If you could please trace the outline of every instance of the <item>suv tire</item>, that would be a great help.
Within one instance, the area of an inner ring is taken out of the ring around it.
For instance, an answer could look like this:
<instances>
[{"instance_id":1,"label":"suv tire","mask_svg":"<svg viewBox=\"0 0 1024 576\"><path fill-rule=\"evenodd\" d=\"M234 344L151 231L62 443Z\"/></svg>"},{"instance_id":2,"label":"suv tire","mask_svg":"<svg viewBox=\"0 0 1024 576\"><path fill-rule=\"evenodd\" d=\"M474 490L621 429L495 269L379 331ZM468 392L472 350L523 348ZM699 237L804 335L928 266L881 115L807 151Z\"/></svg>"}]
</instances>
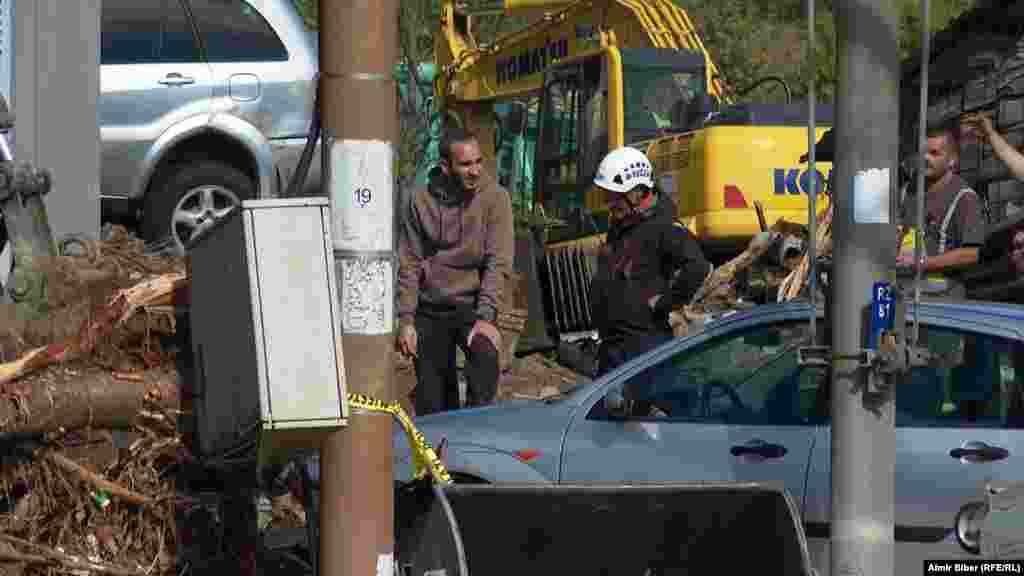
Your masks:
<instances>
[{"instance_id":1,"label":"suv tire","mask_svg":"<svg viewBox=\"0 0 1024 576\"><path fill-rule=\"evenodd\" d=\"M253 198L257 189L253 180L236 168L226 163L215 161L201 161L193 163L173 165L164 175L157 178L147 198L143 220L143 234L149 243L167 244L174 253L185 254L184 244L189 238L213 225L224 217L243 200ZM179 216L179 224L173 225L175 214Z\"/></svg>"}]
</instances>

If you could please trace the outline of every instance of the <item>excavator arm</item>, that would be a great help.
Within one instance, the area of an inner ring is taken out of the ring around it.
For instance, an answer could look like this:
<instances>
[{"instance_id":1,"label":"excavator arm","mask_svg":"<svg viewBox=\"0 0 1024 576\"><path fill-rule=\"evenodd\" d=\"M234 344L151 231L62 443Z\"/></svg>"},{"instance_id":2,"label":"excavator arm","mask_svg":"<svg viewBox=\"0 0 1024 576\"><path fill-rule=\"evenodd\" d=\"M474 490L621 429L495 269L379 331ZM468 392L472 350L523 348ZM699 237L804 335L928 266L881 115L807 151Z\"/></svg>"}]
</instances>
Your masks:
<instances>
[{"instance_id":1,"label":"excavator arm","mask_svg":"<svg viewBox=\"0 0 1024 576\"><path fill-rule=\"evenodd\" d=\"M539 90L542 86L544 69L550 64L608 46L691 50L705 59L708 92L724 103L731 103L724 80L703 43L686 11L668 0L440 0L440 20L435 39L435 61L439 73L435 91L439 99L451 98L456 101L480 101L507 98ZM505 35L486 45L479 42L474 35L474 20L480 16L497 13L512 15L533 15L533 23L518 31Z\"/></svg>"},{"instance_id":2,"label":"excavator arm","mask_svg":"<svg viewBox=\"0 0 1024 576\"><path fill-rule=\"evenodd\" d=\"M699 125L698 115L719 105L731 103L731 93L686 12L669 0L438 0L437 26L434 38L435 67L435 110L448 121L463 125L477 135L488 171L498 175L496 147L503 121L496 117L495 103L540 95L539 107L530 106L530 114L545 116L537 133L545 135L537 143L535 174L561 172L557 183L545 180L532 192L533 202L548 203L557 195L569 202L566 191L578 187L574 183L596 168L595 160L609 147L691 129ZM475 31L483 14L523 15L530 23L485 45ZM587 78L564 82L551 93L544 83L559 82L558 76L587 61ZM603 62L598 93L593 85L596 63ZM564 99L588 99L585 111Z\"/></svg>"}]
</instances>

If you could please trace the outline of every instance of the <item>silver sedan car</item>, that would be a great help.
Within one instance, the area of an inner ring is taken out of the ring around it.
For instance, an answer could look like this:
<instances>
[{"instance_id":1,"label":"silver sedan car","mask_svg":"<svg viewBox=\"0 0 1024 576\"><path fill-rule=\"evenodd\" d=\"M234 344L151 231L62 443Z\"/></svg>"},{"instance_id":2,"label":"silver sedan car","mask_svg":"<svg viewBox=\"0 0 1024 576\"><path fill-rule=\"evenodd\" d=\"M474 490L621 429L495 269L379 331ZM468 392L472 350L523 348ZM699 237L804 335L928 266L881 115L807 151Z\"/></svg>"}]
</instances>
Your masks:
<instances>
[{"instance_id":1,"label":"silver sedan car","mask_svg":"<svg viewBox=\"0 0 1024 576\"><path fill-rule=\"evenodd\" d=\"M668 343L593 381L585 379L565 395L541 401L507 401L491 407L451 411L419 418L415 423L435 448L443 445L444 460L458 482L570 482L755 481L784 487L799 505L816 568L823 574L829 573L830 463L829 380L824 368L798 366L796 349L809 343L809 303L764 305L715 320L698 333ZM922 303L918 309L922 341L938 360L928 368L916 368L896 392L896 573L919 573L922 560L968 556L973 545L970 532L956 529L953 522L960 510L979 500L983 482L1024 480L1024 405L1024 306L989 303ZM395 436L396 480L408 480L412 468L405 438L399 431ZM638 383L636 402L623 403L623 388Z\"/></svg>"}]
</instances>

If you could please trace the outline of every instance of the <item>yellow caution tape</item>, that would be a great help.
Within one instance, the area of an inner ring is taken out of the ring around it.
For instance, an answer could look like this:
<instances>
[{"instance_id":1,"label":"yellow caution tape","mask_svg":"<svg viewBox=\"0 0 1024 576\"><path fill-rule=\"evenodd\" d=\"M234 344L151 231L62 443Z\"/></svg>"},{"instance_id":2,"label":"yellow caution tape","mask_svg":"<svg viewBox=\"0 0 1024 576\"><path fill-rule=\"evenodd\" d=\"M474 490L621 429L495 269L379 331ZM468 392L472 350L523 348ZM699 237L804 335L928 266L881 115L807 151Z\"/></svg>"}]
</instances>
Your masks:
<instances>
[{"instance_id":1,"label":"yellow caution tape","mask_svg":"<svg viewBox=\"0 0 1024 576\"><path fill-rule=\"evenodd\" d=\"M375 412L389 413L399 421L409 440L414 462L414 475L416 479L421 479L428 473L432 476L435 482L443 484L451 484L452 480L446 468L423 434L416 429L410 417L398 403L389 404L362 394L348 393L347 398L349 405Z\"/></svg>"}]
</instances>

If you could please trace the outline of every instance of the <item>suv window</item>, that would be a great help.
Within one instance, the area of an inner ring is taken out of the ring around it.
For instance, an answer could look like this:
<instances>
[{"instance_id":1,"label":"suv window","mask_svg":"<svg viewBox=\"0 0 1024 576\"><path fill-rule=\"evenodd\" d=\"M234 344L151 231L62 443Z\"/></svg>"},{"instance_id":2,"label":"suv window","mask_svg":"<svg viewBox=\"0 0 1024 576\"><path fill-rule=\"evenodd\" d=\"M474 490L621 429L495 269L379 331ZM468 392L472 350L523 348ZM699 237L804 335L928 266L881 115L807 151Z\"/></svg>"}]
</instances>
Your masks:
<instances>
[{"instance_id":1,"label":"suv window","mask_svg":"<svg viewBox=\"0 0 1024 576\"><path fill-rule=\"evenodd\" d=\"M809 344L809 328L806 322L789 322L758 327L712 340L694 349L684 351L631 377L624 385L623 393L632 405L632 417L638 419L696 420L710 422L757 425L794 425L807 424L814 413L817 390L825 374L823 370L812 368L800 368L797 364L797 347Z\"/></svg>"},{"instance_id":2,"label":"suv window","mask_svg":"<svg viewBox=\"0 0 1024 576\"><path fill-rule=\"evenodd\" d=\"M106 65L162 63L182 63L197 62L201 60L194 33L180 0L103 0L101 28L101 63Z\"/></svg>"},{"instance_id":3,"label":"suv window","mask_svg":"<svg viewBox=\"0 0 1024 576\"><path fill-rule=\"evenodd\" d=\"M191 9L197 23L209 62L256 62L287 61L288 51L275 32L258 11L244 0L190 0Z\"/></svg>"}]
</instances>

